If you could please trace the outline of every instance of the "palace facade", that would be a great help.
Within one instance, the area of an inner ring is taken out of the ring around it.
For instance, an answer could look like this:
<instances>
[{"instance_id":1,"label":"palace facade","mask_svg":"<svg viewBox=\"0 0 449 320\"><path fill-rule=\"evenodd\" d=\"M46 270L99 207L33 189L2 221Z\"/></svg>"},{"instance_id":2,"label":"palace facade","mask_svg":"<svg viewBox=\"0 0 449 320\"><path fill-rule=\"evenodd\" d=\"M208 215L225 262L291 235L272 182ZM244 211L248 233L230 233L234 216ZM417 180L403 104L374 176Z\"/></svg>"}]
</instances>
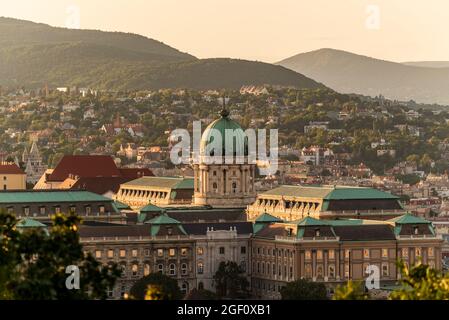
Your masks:
<instances>
[{"instance_id":1,"label":"palace facade","mask_svg":"<svg viewBox=\"0 0 449 320\"><path fill-rule=\"evenodd\" d=\"M285 221L292 221L301 219L305 217L312 217L320 219L352 218L385 220L400 216L406 213L401 204L398 197L386 192L371 188L340 186L298 186L284 185L262 193L258 194L255 202L247 207L248 220L253 220L265 212L266 212Z\"/></svg>"}]
</instances>

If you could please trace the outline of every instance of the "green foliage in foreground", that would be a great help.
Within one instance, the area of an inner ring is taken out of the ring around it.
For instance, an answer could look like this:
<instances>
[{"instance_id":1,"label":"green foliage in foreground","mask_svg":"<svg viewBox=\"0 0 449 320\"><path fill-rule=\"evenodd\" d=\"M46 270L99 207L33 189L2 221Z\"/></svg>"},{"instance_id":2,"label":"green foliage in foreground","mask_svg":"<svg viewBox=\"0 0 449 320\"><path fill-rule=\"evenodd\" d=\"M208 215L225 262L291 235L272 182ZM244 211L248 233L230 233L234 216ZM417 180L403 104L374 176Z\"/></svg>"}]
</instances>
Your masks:
<instances>
[{"instance_id":1,"label":"green foliage in foreground","mask_svg":"<svg viewBox=\"0 0 449 320\"><path fill-rule=\"evenodd\" d=\"M401 288L394 290L389 296L389 300L449 300L449 275L444 275L440 272L423 264L419 264L409 268L402 262L399 262L399 266L401 273L401 281L400 279ZM363 283L356 283L349 280L347 284L337 287L336 291L333 297L334 300L365 300L369 298L369 295L365 293Z\"/></svg>"},{"instance_id":2,"label":"green foliage in foreground","mask_svg":"<svg viewBox=\"0 0 449 320\"><path fill-rule=\"evenodd\" d=\"M288 283L286 286L281 289L281 295L283 300L328 300L326 286L322 283L313 282L303 279L301 279L296 281Z\"/></svg>"},{"instance_id":3,"label":"green foliage in foreground","mask_svg":"<svg viewBox=\"0 0 449 320\"><path fill-rule=\"evenodd\" d=\"M369 296L365 293L364 288L364 283L362 282L355 282L351 280L349 281L348 281L346 285L338 286L335 291L333 298L333 300L367 300Z\"/></svg>"},{"instance_id":4,"label":"green foliage in foreground","mask_svg":"<svg viewBox=\"0 0 449 320\"><path fill-rule=\"evenodd\" d=\"M77 299L107 299L107 290L114 286L116 279L122 274L117 265L113 264L107 267L102 266L91 254L84 255L77 230L80 219L74 215L65 216L61 214L54 216L52 227L47 230L43 228L18 228L16 218L10 214L0 212L0 299L33 300ZM80 289L68 290L65 281L70 274L66 274L66 267L71 265L79 266L80 275Z\"/></svg>"},{"instance_id":5,"label":"green foliage in foreground","mask_svg":"<svg viewBox=\"0 0 449 320\"><path fill-rule=\"evenodd\" d=\"M179 300L182 298L182 294L179 288L176 280L158 272L156 272L142 278L133 285L130 291L130 298L138 300Z\"/></svg>"},{"instance_id":6,"label":"green foliage in foreground","mask_svg":"<svg viewBox=\"0 0 449 320\"><path fill-rule=\"evenodd\" d=\"M449 300L449 275L443 275L438 271L429 267L428 265L420 264L408 269L402 262L400 265L402 277L401 280L402 288L394 291L389 298L393 300Z\"/></svg>"},{"instance_id":7,"label":"green foliage in foreground","mask_svg":"<svg viewBox=\"0 0 449 320\"><path fill-rule=\"evenodd\" d=\"M236 262L230 261L225 262L221 262L217 271L214 276L214 280L216 285L216 289L218 297L234 298L238 298L240 299L245 298L249 295L248 290L249 283L244 275L244 271Z\"/></svg>"}]
</instances>

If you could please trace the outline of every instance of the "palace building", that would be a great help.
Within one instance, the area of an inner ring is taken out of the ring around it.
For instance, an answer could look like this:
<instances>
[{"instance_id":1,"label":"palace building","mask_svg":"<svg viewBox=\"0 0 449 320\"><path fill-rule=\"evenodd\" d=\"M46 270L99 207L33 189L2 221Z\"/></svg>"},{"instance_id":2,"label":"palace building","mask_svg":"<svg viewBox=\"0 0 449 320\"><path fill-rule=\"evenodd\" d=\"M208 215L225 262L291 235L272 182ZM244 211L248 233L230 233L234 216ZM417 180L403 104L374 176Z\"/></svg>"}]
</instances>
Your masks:
<instances>
[{"instance_id":1,"label":"palace building","mask_svg":"<svg viewBox=\"0 0 449 320\"><path fill-rule=\"evenodd\" d=\"M142 177L135 180L130 181L121 185L115 199L128 205L134 209L140 209L151 203L160 206L185 205L191 205L192 201L194 180L193 178L185 177Z\"/></svg>"},{"instance_id":2,"label":"palace building","mask_svg":"<svg viewBox=\"0 0 449 320\"><path fill-rule=\"evenodd\" d=\"M312 217L320 219L353 218L387 220L402 215L406 213L401 204L398 197L386 192L371 188L340 186L296 186L284 185L262 193L258 194L256 201L247 207L248 220L254 220L263 213L266 212L285 221L292 221L301 219L305 217Z\"/></svg>"},{"instance_id":3,"label":"palace building","mask_svg":"<svg viewBox=\"0 0 449 320\"><path fill-rule=\"evenodd\" d=\"M0 192L0 208L8 212L14 214L19 218L32 218L36 220L49 222L54 214L63 213L74 213L80 216L86 221L99 221L117 223L126 223L126 217L122 215L113 200L87 191L48 190L12 190L10 191L4 191Z\"/></svg>"},{"instance_id":4,"label":"palace building","mask_svg":"<svg viewBox=\"0 0 449 320\"><path fill-rule=\"evenodd\" d=\"M122 184L115 199L129 205L134 209L140 209L151 203L160 206L182 205L189 206L203 206L209 208L239 208L243 210L248 205L254 202L257 193L254 186L256 165L248 162L248 143L243 130L240 125L229 117L229 112L224 108L220 113L220 118L211 123L205 130L201 138L200 148L199 163L193 165L194 177L144 177ZM222 163L209 163L206 158L214 155L208 154L208 145L213 142L213 132L221 134L222 152ZM226 150L230 145L235 152L232 163L225 163ZM238 156L236 150L243 150L243 161L237 161ZM227 137L227 130L233 130L232 138Z\"/></svg>"},{"instance_id":5,"label":"palace building","mask_svg":"<svg viewBox=\"0 0 449 320\"><path fill-rule=\"evenodd\" d=\"M280 299L280 289L289 282L304 278L311 281L324 282L331 293L336 285L349 280L363 280L368 276L367 271L368 266L378 267L381 286L394 285L400 277L397 262L402 259L408 266L421 262L441 271L441 250L443 241L442 237L436 234L431 222L407 214L403 216L384 221L353 219L323 220L307 217L296 221L282 222L277 218L268 214L264 214L255 221L255 233L251 239L252 257L252 288L254 297L266 299Z\"/></svg>"},{"instance_id":6,"label":"palace building","mask_svg":"<svg viewBox=\"0 0 449 320\"><path fill-rule=\"evenodd\" d=\"M248 163L248 142L244 132L240 125L235 121L229 118L229 113L225 108L220 112L221 118L214 121L207 127L202 136L200 147L200 159L199 164L194 164L195 185L194 186L194 205L209 205L213 207L243 207L254 202L256 194L254 185L255 179L255 164ZM206 158L215 156L212 154L207 154L207 146L214 141L214 132L221 134L223 164L209 164ZM228 150L234 151L233 163L229 164L225 164L224 158ZM242 163L237 163L237 150L242 150L244 155ZM234 130L231 139L226 130Z\"/></svg>"}]
</instances>

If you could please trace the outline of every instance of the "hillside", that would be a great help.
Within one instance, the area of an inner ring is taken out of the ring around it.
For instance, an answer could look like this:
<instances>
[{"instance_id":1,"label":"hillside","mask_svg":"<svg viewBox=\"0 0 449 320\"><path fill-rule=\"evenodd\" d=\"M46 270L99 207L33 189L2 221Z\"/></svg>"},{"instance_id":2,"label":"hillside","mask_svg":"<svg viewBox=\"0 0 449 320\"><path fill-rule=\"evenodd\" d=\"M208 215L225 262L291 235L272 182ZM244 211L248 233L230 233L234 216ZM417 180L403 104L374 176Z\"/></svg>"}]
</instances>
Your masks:
<instances>
[{"instance_id":1,"label":"hillside","mask_svg":"<svg viewBox=\"0 0 449 320\"><path fill-rule=\"evenodd\" d=\"M237 88L245 84L287 85L308 88L318 88L324 86L297 73L282 67L264 63L229 59L210 59L200 60L189 54L181 52L161 42L138 35L118 32L106 32L94 30L77 30L58 28L32 22L0 17L0 86L20 86L41 88L47 83L50 87L59 86L86 86L101 89L149 89L178 87L205 88Z\"/></svg>"},{"instance_id":2,"label":"hillside","mask_svg":"<svg viewBox=\"0 0 449 320\"><path fill-rule=\"evenodd\" d=\"M449 61L415 61L411 62L403 62L402 64L413 66L423 67L438 68L449 68Z\"/></svg>"},{"instance_id":3,"label":"hillside","mask_svg":"<svg viewBox=\"0 0 449 320\"><path fill-rule=\"evenodd\" d=\"M388 98L406 101L413 100L418 102L431 103L449 104L449 68L435 68L411 66L372 58L343 51L331 49L320 49L320 50L299 54L279 62L278 64L316 80L333 89L343 93L355 93L373 96L381 94Z\"/></svg>"}]
</instances>

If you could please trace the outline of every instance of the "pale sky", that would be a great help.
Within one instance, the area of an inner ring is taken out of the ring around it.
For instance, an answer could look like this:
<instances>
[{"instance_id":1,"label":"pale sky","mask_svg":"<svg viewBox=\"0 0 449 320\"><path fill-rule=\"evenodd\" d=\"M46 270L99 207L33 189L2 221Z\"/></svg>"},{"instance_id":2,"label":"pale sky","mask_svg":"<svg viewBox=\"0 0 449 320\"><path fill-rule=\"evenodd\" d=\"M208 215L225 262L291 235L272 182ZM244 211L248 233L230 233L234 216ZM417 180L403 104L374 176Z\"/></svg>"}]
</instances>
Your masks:
<instances>
[{"instance_id":1,"label":"pale sky","mask_svg":"<svg viewBox=\"0 0 449 320\"><path fill-rule=\"evenodd\" d=\"M449 1L444 0L223 0L0 0L0 16L19 18L63 27L68 26L109 31L119 31L137 33L163 42L173 47L201 58L226 57L275 62L298 53L324 48L336 48L391 61L449 60Z\"/></svg>"}]
</instances>

